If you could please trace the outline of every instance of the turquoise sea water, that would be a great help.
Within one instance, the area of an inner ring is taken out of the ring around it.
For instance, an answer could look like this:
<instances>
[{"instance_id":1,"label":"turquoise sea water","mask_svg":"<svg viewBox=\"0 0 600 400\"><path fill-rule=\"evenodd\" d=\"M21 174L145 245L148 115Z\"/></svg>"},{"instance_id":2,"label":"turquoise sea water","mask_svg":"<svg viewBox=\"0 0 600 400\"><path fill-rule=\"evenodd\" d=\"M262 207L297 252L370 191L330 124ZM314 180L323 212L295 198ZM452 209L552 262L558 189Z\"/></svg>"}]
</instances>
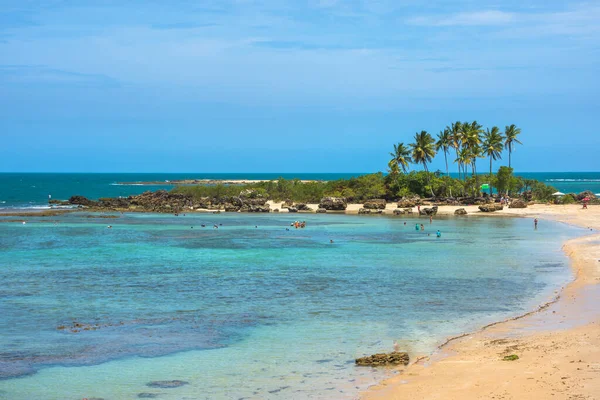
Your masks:
<instances>
[{"instance_id":1,"label":"turquoise sea water","mask_svg":"<svg viewBox=\"0 0 600 400\"><path fill-rule=\"evenodd\" d=\"M354 367L354 357L391 350L393 339L413 355L428 353L446 337L473 330L488 323L523 313L550 299L572 276L561 247L562 242L581 231L563 224L541 221L539 231L533 231L531 220L512 218L441 218L433 221L382 216L243 214L198 214L176 217L170 215L126 214L114 219L100 219L98 214L75 213L52 218L30 217L24 225L20 218L0 217L0 399L132 399L153 395L160 399L185 399L354 398L360 390L389 375L389 371ZM188 384L177 388L148 387L150 381L182 380ZM296 218L306 219L308 227L296 230L288 226ZM415 231L415 223L425 223L425 231ZM443 232L439 240L434 233L438 228Z\"/></svg>"},{"instance_id":2,"label":"turquoise sea water","mask_svg":"<svg viewBox=\"0 0 600 400\"><path fill-rule=\"evenodd\" d=\"M0 210L14 208L47 208L49 194L55 199L66 199L75 194L85 196L94 199L101 197L115 197L139 194L147 190L172 189L171 185L153 185L149 186L131 185L119 185L119 182L132 182L176 180L185 179L276 179L281 176L287 179L297 178L301 179L332 180L362 175L361 173L304 173L288 174L266 173L262 174L252 173L196 173L164 174L160 173L150 174L101 173L97 174L81 173L64 173L60 174L48 173L0 173ZM600 193L600 172L537 173L528 173L516 173L524 177L540 180L566 193L590 190L596 193Z\"/></svg>"}]
</instances>

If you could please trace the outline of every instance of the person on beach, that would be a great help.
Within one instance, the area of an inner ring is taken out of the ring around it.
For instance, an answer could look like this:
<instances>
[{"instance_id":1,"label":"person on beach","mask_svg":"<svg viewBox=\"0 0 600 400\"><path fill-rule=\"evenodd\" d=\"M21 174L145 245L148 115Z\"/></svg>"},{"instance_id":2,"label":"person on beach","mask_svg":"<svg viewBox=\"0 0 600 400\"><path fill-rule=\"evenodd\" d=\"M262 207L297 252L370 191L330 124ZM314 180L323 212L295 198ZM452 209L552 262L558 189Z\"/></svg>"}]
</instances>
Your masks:
<instances>
[{"instance_id":1,"label":"person on beach","mask_svg":"<svg viewBox=\"0 0 600 400\"><path fill-rule=\"evenodd\" d=\"M420 205L417 205L418 215L420 215Z\"/></svg>"},{"instance_id":2,"label":"person on beach","mask_svg":"<svg viewBox=\"0 0 600 400\"><path fill-rule=\"evenodd\" d=\"M536 217L534 220L534 230L537 230L538 224L538 220Z\"/></svg>"}]
</instances>

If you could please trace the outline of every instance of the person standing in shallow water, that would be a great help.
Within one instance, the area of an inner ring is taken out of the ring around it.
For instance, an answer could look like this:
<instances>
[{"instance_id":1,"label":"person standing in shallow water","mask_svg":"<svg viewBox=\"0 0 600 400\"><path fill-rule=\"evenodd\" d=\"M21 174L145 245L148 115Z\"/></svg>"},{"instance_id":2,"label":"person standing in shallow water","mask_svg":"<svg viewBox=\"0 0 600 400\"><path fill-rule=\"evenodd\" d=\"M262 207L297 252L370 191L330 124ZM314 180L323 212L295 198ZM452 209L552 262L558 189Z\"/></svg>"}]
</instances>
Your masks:
<instances>
[{"instance_id":1,"label":"person standing in shallow water","mask_svg":"<svg viewBox=\"0 0 600 400\"><path fill-rule=\"evenodd\" d=\"M536 217L534 220L534 230L537 230L538 226L538 220Z\"/></svg>"}]
</instances>

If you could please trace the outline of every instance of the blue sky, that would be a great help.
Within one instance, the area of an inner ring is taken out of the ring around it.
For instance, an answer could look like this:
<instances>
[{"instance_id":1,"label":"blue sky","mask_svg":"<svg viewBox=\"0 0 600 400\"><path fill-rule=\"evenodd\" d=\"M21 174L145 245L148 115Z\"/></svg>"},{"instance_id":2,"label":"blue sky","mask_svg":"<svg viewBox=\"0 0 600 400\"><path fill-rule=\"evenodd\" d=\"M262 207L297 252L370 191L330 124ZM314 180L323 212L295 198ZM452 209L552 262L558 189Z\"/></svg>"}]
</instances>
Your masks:
<instances>
[{"instance_id":1,"label":"blue sky","mask_svg":"<svg viewBox=\"0 0 600 400\"><path fill-rule=\"evenodd\" d=\"M0 0L0 171L165 172L361 172L385 170L392 143L410 142L415 132L423 129L435 134L452 121L475 119L486 126L516 124L523 129L522 143L513 154L513 165L519 171L600 171L597 159L600 137L596 124L600 107L600 4L592 1L406 0L221 0L191 1L121 0ZM432 168L443 168L443 157L438 157ZM488 162L482 160L479 169L484 171Z\"/></svg>"}]
</instances>

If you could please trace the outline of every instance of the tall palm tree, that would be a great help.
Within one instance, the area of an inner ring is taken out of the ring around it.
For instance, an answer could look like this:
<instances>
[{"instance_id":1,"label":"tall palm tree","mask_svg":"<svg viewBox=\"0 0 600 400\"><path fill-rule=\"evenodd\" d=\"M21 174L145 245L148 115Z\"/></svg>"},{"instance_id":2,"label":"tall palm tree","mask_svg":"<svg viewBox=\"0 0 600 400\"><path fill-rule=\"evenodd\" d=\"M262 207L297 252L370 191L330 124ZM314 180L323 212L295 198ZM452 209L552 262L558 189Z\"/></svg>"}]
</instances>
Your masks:
<instances>
[{"instance_id":1,"label":"tall palm tree","mask_svg":"<svg viewBox=\"0 0 600 400\"><path fill-rule=\"evenodd\" d=\"M460 148L462 144L461 140L462 122L458 121L450 124L452 126L445 128L450 130L451 134L452 147L455 149L456 157L456 161L458 168L459 180L461 177L461 165L459 161L458 162Z\"/></svg>"},{"instance_id":2,"label":"tall palm tree","mask_svg":"<svg viewBox=\"0 0 600 400\"><path fill-rule=\"evenodd\" d=\"M462 137L463 146L469 150L471 156L470 158L473 176L477 177L476 170L476 163L477 157L481 156L481 151L480 147L481 143L481 135L483 131L482 126L475 121L469 123L463 123L462 127L462 131L463 139Z\"/></svg>"},{"instance_id":3,"label":"tall palm tree","mask_svg":"<svg viewBox=\"0 0 600 400\"><path fill-rule=\"evenodd\" d=\"M412 151L412 159L414 163L418 164L422 164L426 172L427 180L433 197L435 195L429 181L429 176L427 164L431 162L436 153L434 145L435 145L435 140L429 133L425 131L421 131L420 133L416 133L414 137L415 142L410 144Z\"/></svg>"},{"instance_id":4,"label":"tall palm tree","mask_svg":"<svg viewBox=\"0 0 600 400\"><path fill-rule=\"evenodd\" d=\"M458 164L459 168L459 175L462 167L463 171L463 174L466 180L467 171L466 170L466 166L470 164L471 160L471 154L469 149L465 147L461 147L459 151L457 153L457 157L455 161ZM463 186L462 192L463 196L465 193L464 188Z\"/></svg>"},{"instance_id":5,"label":"tall palm tree","mask_svg":"<svg viewBox=\"0 0 600 400\"><path fill-rule=\"evenodd\" d=\"M500 131L498 127L494 126L491 130L488 128L483 137L482 150L484 154L490 158L490 180L492 176L492 164L493 160L501 159L501 154L503 147L503 142L504 138ZM489 187L490 195L492 195L492 187L491 182Z\"/></svg>"},{"instance_id":6,"label":"tall palm tree","mask_svg":"<svg viewBox=\"0 0 600 400\"><path fill-rule=\"evenodd\" d=\"M511 166L511 154L513 150L514 145L518 143L519 144L523 144L516 137L521 133L521 129L517 127L514 123L509 126L506 126L505 129L504 144L505 148L509 150L509 169Z\"/></svg>"},{"instance_id":7,"label":"tall palm tree","mask_svg":"<svg viewBox=\"0 0 600 400\"><path fill-rule=\"evenodd\" d=\"M441 150L443 151L445 160L446 170L447 176L449 176L448 162L447 155L451 146L452 146L451 131L447 128L443 131L439 131L441 132L437 135L438 139L435 145L435 149L439 152Z\"/></svg>"},{"instance_id":8,"label":"tall palm tree","mask_svg":"<svg viewBox=\"0 0 600 400\"><path fill-rule=\"evenodd\" d=\"M396 170L398 173L401 169L404 173L407 173L409 168L409 164L413 162L411 158L411 152L409 148L402 143L400 143L397 145L394 144L394 151L390 153L391 159L387 165L390 166L390 170Z\"/></svg>"}]
</instances>

